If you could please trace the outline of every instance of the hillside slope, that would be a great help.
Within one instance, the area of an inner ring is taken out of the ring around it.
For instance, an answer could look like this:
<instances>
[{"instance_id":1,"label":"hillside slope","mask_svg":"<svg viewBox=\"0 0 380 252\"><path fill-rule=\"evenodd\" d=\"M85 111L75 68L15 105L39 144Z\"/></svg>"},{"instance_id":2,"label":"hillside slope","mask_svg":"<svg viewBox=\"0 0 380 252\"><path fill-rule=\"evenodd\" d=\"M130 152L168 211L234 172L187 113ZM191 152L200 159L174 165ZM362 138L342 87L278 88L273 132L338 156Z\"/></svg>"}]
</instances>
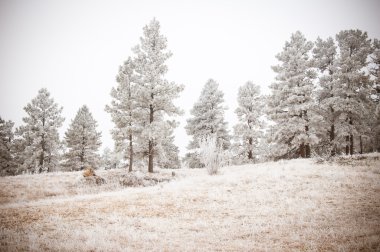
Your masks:
<instances>
[{"instance_id":1,"label":"hillside slope","mask_svg":"<svg viewBox=\"0 0 380 252\"><path fill-rule=\"evenodd\" d=\"M334 162L319 164L312 160L293 160L223 168L219 175L209 176L204 169L191 170L187 169L177 170L176 180L151 187L122 189L110 180L125 172L121 170L100 172L110 183L101 186L80 185L80 173L57 173L0 178L0 251L42 251L133 251L137 250L176 251L241 251L346 250L380 250L380 166L379 155L370 155L363 159L340 159Z\"/></svg>"}]
</instances>

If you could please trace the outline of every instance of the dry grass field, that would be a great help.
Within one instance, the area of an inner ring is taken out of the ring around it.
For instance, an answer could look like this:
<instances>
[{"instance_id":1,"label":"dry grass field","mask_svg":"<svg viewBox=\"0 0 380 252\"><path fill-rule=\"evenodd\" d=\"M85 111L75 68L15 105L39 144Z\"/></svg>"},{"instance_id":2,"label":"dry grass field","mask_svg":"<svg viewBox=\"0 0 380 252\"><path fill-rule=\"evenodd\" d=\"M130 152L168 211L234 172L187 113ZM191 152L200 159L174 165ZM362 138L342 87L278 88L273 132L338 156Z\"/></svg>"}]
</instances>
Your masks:
<instances>
[{"instance_id":1,"label":"dry grass field","mask_svg":"<svg viewBox=\"0 0 380 252\"><path fill-rule=\"evenodd\" d=\"M98 171L99 175L106 179L107 183L99 186L84 183L80 172L42 174L0 178L0 251L333 251L380 251L380 156L374 154L362 159L341 159L316 165L316 160L292 160L223 168L218 175L211 176L203 169L178 169L174 180L149 187L125 188L119 185L118 180L125 170ZM171 173L171 170L160 170L160 173Z\"/></svg>"}]
</instances>

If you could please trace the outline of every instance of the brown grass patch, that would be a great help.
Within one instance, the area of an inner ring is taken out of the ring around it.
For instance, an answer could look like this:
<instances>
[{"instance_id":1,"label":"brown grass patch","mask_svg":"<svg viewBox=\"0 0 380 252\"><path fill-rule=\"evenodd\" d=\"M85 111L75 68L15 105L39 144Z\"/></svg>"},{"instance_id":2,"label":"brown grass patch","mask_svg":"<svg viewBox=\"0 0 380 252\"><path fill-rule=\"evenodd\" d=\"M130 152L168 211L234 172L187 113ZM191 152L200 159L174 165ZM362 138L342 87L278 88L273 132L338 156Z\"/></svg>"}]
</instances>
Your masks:
<instances>
[{"instance_id":1,"label":"brown grass patch","mask_svg":"<svg viewBox=\"0 0 380 252\"><path fill-rule=\"evenodd\" d=\"M113 192L83 195L79 193L68 197L63 190L75 190L65 179L60 178L64 185L56 197L38 195L37 200L27 195L22 196L16 193L16 197L24 197L24 201L3 196L9 202L0 206L0 222L2 229L0 237L1 250L58 251L123 251L127 250L140 251L195 251L267 251L329 251L333 250L354 251L378 251L380 247L380 175L373 172L380 164L375 162L367 166L340 166L329 163L317 165L310 161L296 160L282 162L227 168L222 170L220 175L208 176L204 170L176 170L182 179L152 187L123 189L119 187ZM13 180L15 188L20 188L20 184L33 186L34 177ZM95 189L110 189L108 184ZM101 176L107 176L105 171Z\"/></svg>"}]
</instances>

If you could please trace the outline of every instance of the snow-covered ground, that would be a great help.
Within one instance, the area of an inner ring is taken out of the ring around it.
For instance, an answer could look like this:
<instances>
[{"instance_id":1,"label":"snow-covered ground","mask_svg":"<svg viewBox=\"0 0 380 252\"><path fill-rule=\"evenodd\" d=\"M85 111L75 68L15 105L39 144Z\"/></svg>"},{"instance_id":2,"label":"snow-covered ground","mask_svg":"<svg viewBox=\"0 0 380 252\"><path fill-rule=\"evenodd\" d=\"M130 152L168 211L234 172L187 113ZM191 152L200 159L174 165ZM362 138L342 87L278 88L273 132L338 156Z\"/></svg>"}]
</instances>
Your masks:
<instances>
[{"instance_id":1,"label":"snow-covered ground","mask_svg":"<svg viewBox=\"0 0 380 252\"><path fill-rule=\"evenodd\" d=\"M374 154L362 159L345 159L317 164L315 160L292 160L223 168L218 175L210 176L205 169L183 169L175 171L176 175L173 181L151 187L123 188L118 183L118 177L126 171L120 170L97 172L109 182L100 186L84 184L80 172L42 174L0 178L0 251L40 251L44 250L57 251L229 251L305 251L313 250L328 251L380 250L380 155ZM170 174L170 170L159 171Z\"/></svg>"}]
</instances>

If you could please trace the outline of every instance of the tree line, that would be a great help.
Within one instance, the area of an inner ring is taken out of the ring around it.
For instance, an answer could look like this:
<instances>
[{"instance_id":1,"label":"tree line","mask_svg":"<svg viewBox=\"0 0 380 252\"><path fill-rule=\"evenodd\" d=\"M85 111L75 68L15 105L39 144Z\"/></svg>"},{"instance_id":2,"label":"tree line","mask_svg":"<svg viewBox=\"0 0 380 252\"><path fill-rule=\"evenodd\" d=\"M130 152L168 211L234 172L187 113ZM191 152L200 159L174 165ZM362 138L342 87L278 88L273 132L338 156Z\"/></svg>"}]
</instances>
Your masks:
<instances>
[{"instance_id":1,"label":"tree line","mask_svg":"<svg viewBox=\"0 0 380 252\"><path fill-rule=\"evenodd\" d=\"M345 30L338 33L334 38L318 39L314 42L308 41L302 33L298 31L291 35L290 41L286 41L282 51L275 56L280 63L271 67L276 74L275 81L269 86L271 95L261 95L259 86L249 82L238 88L238 107L235 111L239 123L234 126L232 137L227 133L227 124L224 120L223 94L218 88L218 84L212 79L206 83L198 100L191 111L192 118L187 120L186 130L193 138L188 147L189 151L184 158L190 167L201 167L199 143L209 135L215 135L226 156L235 163L241 163L294 158L308 158L314 155L329 157L337 155L380 151L380 82L379 78L380 66L380 43L378 39L370 40L367 33L359 30Z\"/></svg>"},{"instance_id":2,"label":"tree line","mask_svg":"<svg viewBox=\"0 0 380 252\"><path fill-rule=\"evenodd\" d=\"M380 151L380 85L379 81L380 55L380 41L369 39L367 33L359 30L346 30L338 33L334 38L318 39L314 42L308 41L300 31L295 32L285 44L282 52L276 55L279 63L271 68L276 74L275 81L269 86L271 95L261 95L259 86L250 81L239 87L237 100L238 106L235 111L238 121L230 135L224 116L225 109L223 94L215 80L211 79L206 82L197 101L192 108L185 129L192 138L188 146L188 152L183 160L188 167L204 167L200 157L200 144L211 135L225 158L234 163L250 163L262 160L275 160L283 158L308 158L315 154L329 156ZM111 91L112 102L104 107L110 115L114 126L111 133L115 143L114 151L106 149L102 159L98 153L101 133L96 130L97 123L86 105L80 108L61 141L58 132L64 120L61 115L62 109L54 101L47 89L40 89L38 94L24 109L27 115L23 120L24 124L13 130L14 123L0 118L0 141L1 175L12 175L26 172L37 173L58 170L80 170L89 166L94 168L101 166L116 167L120 160L126 160L129 171L133 170L135 165L148 167L148 172L153 172L154 165L165 168L177 168L181 166L178 147L174 143L174 129L179 125L172 117L182 115L182 110L174 105L173 100L178 98L184 86L164 79L168 69L166 62L173 54L167 49L167 40L160 32L160 23L154 18L144 29L139 44L132 48L132 55L120 66L116 79L117 84Z\"/></svg>"}]
</instances>

